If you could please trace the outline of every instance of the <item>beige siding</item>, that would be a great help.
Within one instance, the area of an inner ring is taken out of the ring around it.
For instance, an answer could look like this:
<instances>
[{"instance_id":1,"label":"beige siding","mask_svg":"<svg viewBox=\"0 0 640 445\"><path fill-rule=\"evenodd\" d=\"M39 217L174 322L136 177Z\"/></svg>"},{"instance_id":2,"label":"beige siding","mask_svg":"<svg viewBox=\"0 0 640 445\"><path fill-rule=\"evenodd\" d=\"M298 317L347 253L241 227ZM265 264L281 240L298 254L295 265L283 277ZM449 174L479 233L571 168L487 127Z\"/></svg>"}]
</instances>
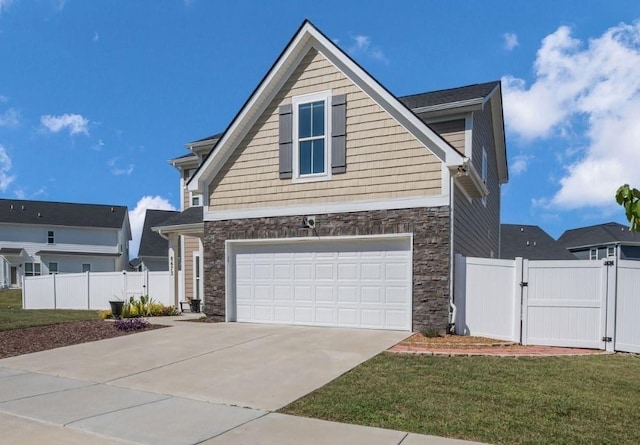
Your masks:
<instances>
[{"instance_id":1,"label":"beige siding","mask_svg":"<svg viewBox=\"0 0 640 445\"><path fill-rule=\"evenodd\" d=\"M473 153L472 162L478 172L482 172L482 147L484 146L487 153L487 186L489 190L489 194L486 199L486 207L479 198L469 201L457 186L454 195L454 252L467 256L482 257L490 257L492 252L495 257L499 257L500 203L500 189L498 177L490 103L487 103L483 111L474 112L472 146Z\"/></svg>"},{"instance_id":2,"label":"beige siding","mask_svg":"<svg viewBox=\"0 0 640 445\"><path fill-rule=\"evenodd\" d=\"M449 143L460 153L465 154L465 122L463 118L451 121L446 121L434 123L430 123L429 127Z\"/></svg>"},{"instance_id":3,"label":"beige siding","mask_svg":"<svg viewBox=\"0 0 640 445\"><path fill-rule=\"evenodd\" d=\"M315 50L311 50L241 143L210 185L210 208L217 210L329 202L383 199L441 194L441 162L369 97ZM279 180L278 107L282 104L291 103L292 97L330 89L334 95L347 94L347 173L332 176L332 180L306 183L293 183L291 179Z\"/></svg>"}]
</instances>

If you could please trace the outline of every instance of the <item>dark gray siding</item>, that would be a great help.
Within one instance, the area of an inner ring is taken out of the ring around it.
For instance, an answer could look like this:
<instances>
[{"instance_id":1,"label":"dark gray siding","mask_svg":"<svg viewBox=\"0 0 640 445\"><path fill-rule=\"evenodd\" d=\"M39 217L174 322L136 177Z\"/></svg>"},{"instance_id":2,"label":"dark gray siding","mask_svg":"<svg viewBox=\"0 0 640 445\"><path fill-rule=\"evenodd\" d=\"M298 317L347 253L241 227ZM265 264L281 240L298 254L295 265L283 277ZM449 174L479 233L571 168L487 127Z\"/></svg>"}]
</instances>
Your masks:
<instances>
[{"instance_id":1,"label":"dark gray siding","mask_svg":"<svg viewBox=\"0 0 640 445\"><path fill-rule=\"evenodd\" d=\"M468 200L456 185L454 193L454 252L467 256L480 257L499 257L500 205L500 189L495 151L490 102L488 102L483 110L474 112L473 117L472 142L472 164L480 175L482 170L482 149L484 145L487 155L487 187L489 191L485 206L480 198Z\"/></svg>"}]
</instances>

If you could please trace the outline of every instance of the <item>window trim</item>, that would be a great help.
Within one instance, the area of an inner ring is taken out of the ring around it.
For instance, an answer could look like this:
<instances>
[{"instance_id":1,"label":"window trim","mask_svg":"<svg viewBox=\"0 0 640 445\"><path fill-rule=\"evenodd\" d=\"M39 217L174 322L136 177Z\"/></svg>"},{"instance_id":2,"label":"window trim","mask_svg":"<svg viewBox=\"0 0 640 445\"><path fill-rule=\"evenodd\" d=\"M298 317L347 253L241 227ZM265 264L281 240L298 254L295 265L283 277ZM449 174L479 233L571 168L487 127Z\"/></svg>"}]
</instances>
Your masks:
<instances>
[{"instance_id":1,"label":"window trim","mask_svg":"<svg viewBox=\"0 0 640 445\"><path fill-rule=\"evenodd\" d=\"M591 247L589 251L589 260L598 260L598 248L596 247Z\"/></svg>"},{"instance_id":2,"label":"window trim","mask_svg":"<svg viewBox=\"0 0 640 445\"><path fill-rule=\"evenodd\" d=\"M42 269L41 268L41 263L37 262L25 262L24 265L24 275L25 277L32 276L41 276ZM27 266L31 266L31 271L27 271Z\"/></svg>"},{"instance_id":3,"label":"window trim","mask_svg":"<svg viewBox=\"0 0 640 445\"><path fill-rule=\"evenodd\" d=\"M607 246L607 249L606 254L608 258L615 257L616 255L615 250L616 252L615 246Z\"/></svg>"},{"instance_id":4,"label":"window trim","mask_svg":"<svg viewBox=\"0 0 640 445\"><path fill-rule=\"evenodd\" d=\"M48 264L49 275L56 274L60 273L59 272L59 263L56 261L49 261ZM55 264L55 271L53 271L51 270L52 266L52 264Z\"/></svg>"},{"instance_id":5,"label":"window trim","mask_svg":"<svg viewBox=\"0 0 640 445\"><path fill-rule=\"evenodd\" d=\"M330 180L332 175L331 158L331 126L332 94L331 89L319 92L292 97L292 129L293 133L292 142L292 182L296 183L320 181ZM300 175L299 170L299 139L298 135L299 131L299 106L307 103L324 101L324 116L325 120L324 124L324 138L325 142L324 147L324 172L306 175Z\"/></svg>"},{"instance_id":6,"label":"window trim","mask_svg":"<svg viewBox=\"0 0 640 445\"><path fill-rule=\"evenodd\" d=\"M203 205L202 200L203 202L203 195L201 194L196 194L192 192L190 192L190 197L189 206L192 207L202 207ZM194 199L198 199L198 204L194 204Z\"/></svg>"},{"instance_id":7,"label":"window trim","mask_svg":"<svg viewBox=\"0 0 640 445\"><path fill-rule=\"evenodd\" d=\"M55 244L55 231L53 230L48 230L47 233L47 244Z\"/></svg>"}]
</instances>

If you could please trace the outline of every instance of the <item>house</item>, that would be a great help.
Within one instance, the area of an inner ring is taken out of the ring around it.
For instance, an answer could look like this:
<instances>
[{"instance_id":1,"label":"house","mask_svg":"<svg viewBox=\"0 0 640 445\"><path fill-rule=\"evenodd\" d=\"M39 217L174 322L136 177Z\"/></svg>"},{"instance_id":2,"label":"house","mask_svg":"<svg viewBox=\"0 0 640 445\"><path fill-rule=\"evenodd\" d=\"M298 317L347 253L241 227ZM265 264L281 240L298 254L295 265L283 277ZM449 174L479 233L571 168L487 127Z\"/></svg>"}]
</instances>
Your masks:
<instances>
[{"instance_id":1,"label":"house","mask_svg":"<svg viewBox=\"0 0 640 445\"><path fill-rule=\"evenodd\" d=\"M562 245L538 226L532 225L510 224L501 224L501 240L500 259L513 259L519 257L531 260L576 260L577 258Z\"/></svg>"},{"instance_id":2,"label":"house","mask_svg":"<svg viewBox=\"0 0 640 445\"><path fill-rule=\"evenodd\" d=\"M397 98L309 22L305 21L225 131L187 145L191 153L171 161L181 172L184 211L154 229L169 239L169 264L174 278L173 295L179 295L176 259L193 261L192 279L201 281L205 313L214 321L238 321L403 330L446 329L449 319L454 253L492 258L499 254L500 188L508 179L500 81Z\"/></svg>"},{"instance_id":3,"label":"house","mask_svg":"<svg viewBox=\"0 0 640 445\"><path fill-rule=\"evenodd\" d=\"M118 206L23 200L0 199L0 282L3 286L20 287L23 277L60 273L102 272L126 270L129 262L128 244L131 237L127 206Z\"/></svg>"},{"instance_id":4,"label":"house","mask_svg":"<svg viewBox=\"0 0 640 445\"><path fill-rule=\"evenodd\" d=\"M557 241L576 257L583 260L597 260L608 257L632 260L640 260L640 236L629 231L629 227L615 222L611 222L597 225L566 230Z\"/></svg>"},{"instance_id":5,"label":"house","mask_svg":"<svg viewBox=\"0 0 640 445\"><path fill-rule=\"evenodd\" d=\"M151 229L159 224L180 212L175 211L146 209L145 218L138 253L138 257L131 262L131 268L136 271L168 271L168 241L157 233Z\"/></svg>"}]
</instances>

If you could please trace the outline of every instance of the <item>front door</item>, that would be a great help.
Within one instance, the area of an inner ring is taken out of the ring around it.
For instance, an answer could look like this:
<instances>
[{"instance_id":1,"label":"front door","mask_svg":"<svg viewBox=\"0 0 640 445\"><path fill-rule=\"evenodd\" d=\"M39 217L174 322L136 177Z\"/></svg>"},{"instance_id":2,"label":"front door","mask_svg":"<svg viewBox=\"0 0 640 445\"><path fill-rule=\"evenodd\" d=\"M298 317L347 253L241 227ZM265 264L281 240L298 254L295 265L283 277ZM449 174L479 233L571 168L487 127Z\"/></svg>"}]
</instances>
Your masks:
<instances>
[{"instance_id":1,"label":"front door","mask_svg":"<svg viewBox=\"0 0 640 445\"><path fill-rule=\"evenodd\" d=\"M13 265L10 269L10 285L12 286L16 286L17 284L17 268L14 266Z\"/></svg>"}]
</instances>

